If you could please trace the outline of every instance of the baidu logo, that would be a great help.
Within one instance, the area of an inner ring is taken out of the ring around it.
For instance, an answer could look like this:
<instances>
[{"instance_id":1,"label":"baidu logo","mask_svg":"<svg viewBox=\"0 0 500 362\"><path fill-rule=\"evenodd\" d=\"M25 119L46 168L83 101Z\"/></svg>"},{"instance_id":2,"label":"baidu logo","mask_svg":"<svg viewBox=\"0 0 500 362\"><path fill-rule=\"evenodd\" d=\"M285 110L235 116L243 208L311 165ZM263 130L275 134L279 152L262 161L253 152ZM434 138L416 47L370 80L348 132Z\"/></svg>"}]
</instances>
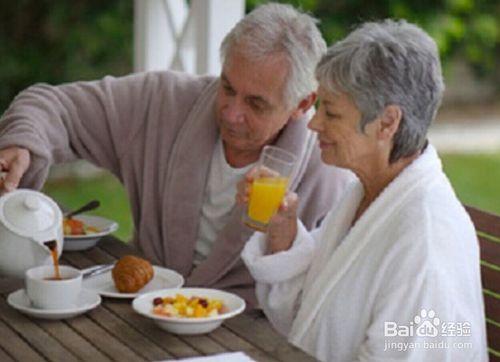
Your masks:
<instances>
[{"instance_id":1,"label":"baidu logo","mask_svg":"<svg viewBox=\"0 0 500 362\"><path fill-rule=\"evenodd\" d=\"M419 314L415 316L409 325L399 325L395 322L385 322L384 327L384 337L394 337L396 336L409 337L417 336L420 337L436 337L439 333L439 326L441 322L433 310L422 309Z\"/></svg>"}]
</instances>

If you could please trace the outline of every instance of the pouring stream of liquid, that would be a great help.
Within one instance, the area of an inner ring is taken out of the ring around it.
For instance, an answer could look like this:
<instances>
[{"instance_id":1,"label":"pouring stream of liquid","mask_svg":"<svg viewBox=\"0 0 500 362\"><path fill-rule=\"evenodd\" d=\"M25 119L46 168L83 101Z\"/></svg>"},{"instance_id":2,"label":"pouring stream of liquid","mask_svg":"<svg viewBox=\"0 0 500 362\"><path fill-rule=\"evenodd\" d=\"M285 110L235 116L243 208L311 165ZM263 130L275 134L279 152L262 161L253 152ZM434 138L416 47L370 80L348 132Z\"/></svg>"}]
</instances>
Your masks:
<instances>
[{"instance_id":1,"label":"pouring stream of liquid","mask_svg":"<svg viewBox=\"0 0 500 362\"><path fill-rule=\"evenodd\" d=\"M62 279L60 273L58 260L57 249L57 242L58 241L55 240L44 243L49 249L52 257L55 270L54 280L60 280Z\"/></svg>"}]
</instances>

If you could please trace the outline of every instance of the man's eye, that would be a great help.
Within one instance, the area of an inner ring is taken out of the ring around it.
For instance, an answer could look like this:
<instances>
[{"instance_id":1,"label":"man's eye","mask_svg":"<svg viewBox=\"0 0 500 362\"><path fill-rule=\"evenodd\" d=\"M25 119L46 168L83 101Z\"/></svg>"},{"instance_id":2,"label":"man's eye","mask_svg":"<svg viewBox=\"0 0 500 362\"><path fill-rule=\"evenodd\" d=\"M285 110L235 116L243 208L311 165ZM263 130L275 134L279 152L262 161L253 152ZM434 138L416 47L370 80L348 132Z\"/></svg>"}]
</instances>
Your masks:
<instances>
[{"instance_id":1,"label":"man's eye","mask_svg":"<svg viewBox=\"0 0 500 362\"><path fill-rule=\"evenodd\" d=\"M234 95L235 93L234 89L232 89L232 87L225 85L223 87L225 94L230 95Z\"/></svg>"},{"instance_id":2,"label":"man's eye","mask_svg":"<svg viewBox=\"0 0 500 362\"><path fill-rule=\"evenodd\" d=\"M264 108L260 105L259 104L254 102L250 102L250 105L253 110L257 112L263 112Z\"/></svg>"}]
</instances>

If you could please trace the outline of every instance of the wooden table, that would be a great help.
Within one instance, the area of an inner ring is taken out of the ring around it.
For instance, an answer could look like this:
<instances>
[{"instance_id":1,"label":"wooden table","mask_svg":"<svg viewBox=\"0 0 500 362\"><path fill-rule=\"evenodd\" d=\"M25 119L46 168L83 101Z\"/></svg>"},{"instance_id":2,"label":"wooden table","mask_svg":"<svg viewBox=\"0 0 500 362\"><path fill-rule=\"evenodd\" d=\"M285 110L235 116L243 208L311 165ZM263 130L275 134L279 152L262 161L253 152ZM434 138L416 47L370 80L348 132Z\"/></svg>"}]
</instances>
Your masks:
<instances>
[{"instance_id":1,"label":"wooden table","mask_svg":"<svg viewBox=\"0 0 500 362\"><path fill-rule=\"evenodd\" d=\"M233 351L242 351L257 361L313 361L313 358L290 344L274 331L262 313L246 313L226 321L222 326L209 334L197 336L177 336L161 330L152 322L134 312L130 305L130 301L104 298L101 306L83 315L63 321L52 321L30 318L11 308L6 302L6 295L24 286L22 280L0 277L0 361L62 361L66 362L79 360L92 361L118 360L123 361L153 361L215 354ZM133 253L132 249L122 242L111 236L100 241L98 246L85 251L63 253L62 263L84 268L97 264L109 263L124 255Z\"/></svg>"}]
</instances>

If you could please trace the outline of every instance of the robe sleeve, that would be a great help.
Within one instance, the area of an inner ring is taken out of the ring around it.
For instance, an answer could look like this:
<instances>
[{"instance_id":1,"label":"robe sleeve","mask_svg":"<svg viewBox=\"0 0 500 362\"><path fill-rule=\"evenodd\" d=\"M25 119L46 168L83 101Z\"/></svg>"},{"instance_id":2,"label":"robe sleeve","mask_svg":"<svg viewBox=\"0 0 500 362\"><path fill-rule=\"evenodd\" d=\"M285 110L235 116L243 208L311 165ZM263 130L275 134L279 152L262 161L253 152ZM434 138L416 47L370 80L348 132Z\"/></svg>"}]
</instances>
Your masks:
<instances>
[{"instance_id":1,"label":"robe sleeve","mask_svg":"<svg viewBox=\"0 0 500 362\"><path fill-rule=\"evenodd\" d=\"M303 285L309 268L313 259L319 228L309 233L299 220L297 236L289 250L267 255L266 254L267 247L266 234L258 232L253 235L246 244L241 256L246 265L256 282L256 295L260 305L270 321L277 330L284 335L288 335L300 303Z\"/></svg>"},{"instance_id":2,"label":"robe sleeve","mask_svg":"<svg viewBox=\"0 0 500 362\"><path fill-rule=\"evenodd\" d=\"M45 84L37 84L23 91L16 97L0 120L0 149L16 146L28 149L31 155L31 165L21 181L21 187L41 188L47 176L51 164L66 162L80 158L85 159L100 167L106 168L121 179L120 166L120 157L126 149L132 138L147 117L148 105L145 100L157 87L157 78L154 74L142 73L119 78L107 77L97 81L69 83L57 86Z\"/></svg>"}]
</instances>

